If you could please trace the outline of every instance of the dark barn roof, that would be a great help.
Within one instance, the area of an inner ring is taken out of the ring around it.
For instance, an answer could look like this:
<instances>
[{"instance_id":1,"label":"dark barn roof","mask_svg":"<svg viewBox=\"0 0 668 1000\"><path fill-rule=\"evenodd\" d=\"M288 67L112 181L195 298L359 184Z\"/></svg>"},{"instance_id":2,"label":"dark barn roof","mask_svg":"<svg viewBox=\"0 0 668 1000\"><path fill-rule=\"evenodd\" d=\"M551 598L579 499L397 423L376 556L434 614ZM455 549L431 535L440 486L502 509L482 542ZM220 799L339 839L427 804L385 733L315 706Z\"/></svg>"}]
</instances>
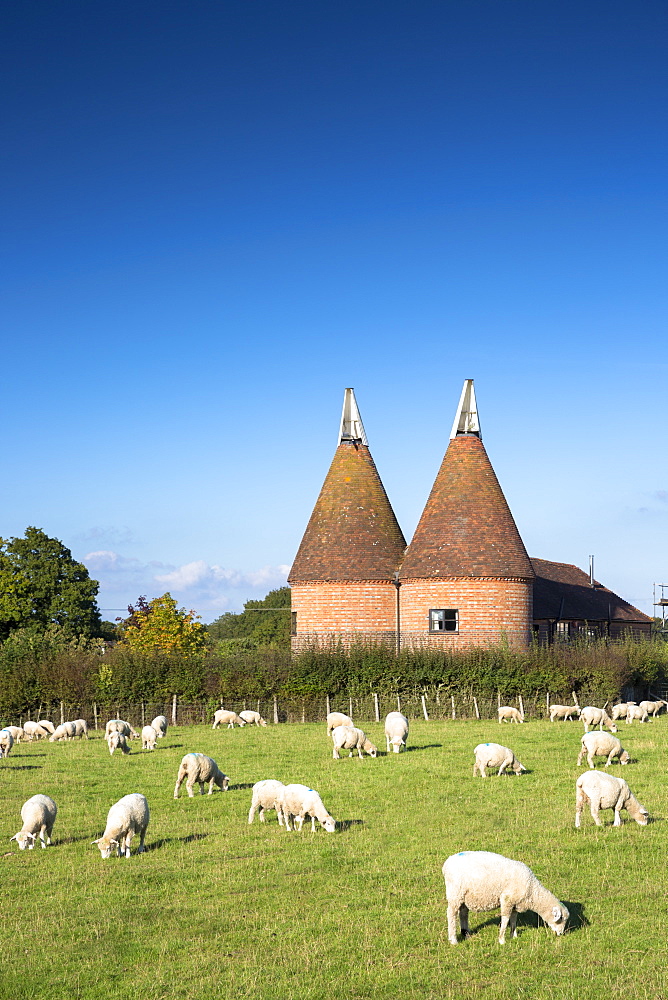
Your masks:
<instances>
[{"instance_id":1,"label":"dark barn roof","mask_svg":"<svg viewBox=\"0 0 668 1000\"><path fill-rule=\"evenodd\" d=\"M574 565L532 558L531 560L536 576L534 583L534 620L573 620L595 622L605 621L651 623L651 618L596 581L594 588L590 584L589 575Z\"/></svg>"}]
</instances>

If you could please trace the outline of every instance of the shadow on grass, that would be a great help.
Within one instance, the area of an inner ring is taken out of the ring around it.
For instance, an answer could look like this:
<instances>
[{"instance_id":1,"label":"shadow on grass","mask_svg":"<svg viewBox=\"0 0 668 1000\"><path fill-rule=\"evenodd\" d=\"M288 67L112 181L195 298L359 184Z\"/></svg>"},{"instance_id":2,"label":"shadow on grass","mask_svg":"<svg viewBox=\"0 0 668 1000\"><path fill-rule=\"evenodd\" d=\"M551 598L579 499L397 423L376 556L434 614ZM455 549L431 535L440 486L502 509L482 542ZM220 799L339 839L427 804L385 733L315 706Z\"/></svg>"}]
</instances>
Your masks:
<instances>
[{"instance_id":1,"label":"shadow on grass","mask_svg":"<svg viewBox=\"0 0 668 1000\"><path fill-rule=\"evenodd\" d=\"M248 783L244 783L230 784L228 788L229 791L238 790L246 790L254 788L254 784L249 782Z\"/></svg>"},{"instance_id":2,"label":"shadow on grass","mask_svg":"<svg viewBox=\"0 0 668 1000\"><path fill-rule=\"evenodd\" d=\"M444 746L441 744L427 744L429 745L413 746L409 746L405 748L402 752L407 753L426 750L434 748L441 748ZM386 756L390 756L394 753L390 751L390 755L386 753Z\"/></svg>"},{"instance_id":3,"label":"shadow on grass","mask_svg":"<svg viewBox=\"0 0 668 1000\"><path fill-rule=\"evenodd\" d=\"M352 827L357 826L364 826L364 821L360 819L351 819L347 820L343 820L337 821L336 827L338 831L345 832L349 831Z\"/></svg>"},{"instance_id":4,"label":"shadow on grass","mask_svg":"<svg viewBox=\"0 0 668 1000\"><path fill-rule=\"evenodd\" d=\"M563 902L569 912L569 918L566 930L567 934L576 932L590 924L584 912L584 904L564 900ZM538 929L543 928L553 933L538 914L532 911L528 911L518 914L517 927L520 932L525 928ZM494 925L498 930L500 923L499 915L491 917L469 930L469 937L475 937L480 931ZM509 940L508 932L505 941Z\"/></svg>"},{"instance_id":5,"label":"shadow on grass","mask_svg":"<svg viewBox=\"0 0 668 1000\"><path fill-rule=\"evenodd\" d=\"M175 842L187 844L204 839L210 835L207 833L195 833L183 837L175 838L161 838L146 845L145 846L145 851L149 852L160 849Z\"/></svg>"},{"instance_id":6,"label":"shadow on grass","mask_svg":"<svg viewBox=\"0 0 668 1000\"><path fill-rule=\"evenodd\" d=\"M18 771L35 769L39 769L44 765L21 765L15 766L11 765L7 765L7 768L11 770L16 770Z\"/></svg>"}]
</instances>

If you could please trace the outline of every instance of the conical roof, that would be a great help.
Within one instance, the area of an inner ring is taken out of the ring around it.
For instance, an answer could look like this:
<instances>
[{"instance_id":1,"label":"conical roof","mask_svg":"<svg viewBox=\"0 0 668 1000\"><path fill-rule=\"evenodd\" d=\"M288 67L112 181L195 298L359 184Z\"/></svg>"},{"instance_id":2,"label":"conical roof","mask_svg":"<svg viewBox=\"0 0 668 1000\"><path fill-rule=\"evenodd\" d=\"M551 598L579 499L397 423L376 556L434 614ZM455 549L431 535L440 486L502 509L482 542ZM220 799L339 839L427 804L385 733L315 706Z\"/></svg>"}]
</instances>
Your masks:
<instances>
[{"instance_id":1,"label":"conical roof","mask_svg":"<svg viewBox=\"0 0 668 1000\"><path fill-rule=\"evenodd\" d=\"M480 437L474 433L455 433L451 440L414 536L408 548L400 573L401 579L447 578L460 577L533 578L534 572L515 523Z\"/></svg>"},{"instance_id":2,"label":"conical roof","mask_svg":"<svg viewBox=\"0 0 668 1000\"><path fill-rule=\"evenodd\" d=\"M388 499L368 447L352 390L345 390L344 411L338 446L307 527L288 578L289 583L309 582L391 580L401 561L406 543Z\"/></svg>"}]
</instances>

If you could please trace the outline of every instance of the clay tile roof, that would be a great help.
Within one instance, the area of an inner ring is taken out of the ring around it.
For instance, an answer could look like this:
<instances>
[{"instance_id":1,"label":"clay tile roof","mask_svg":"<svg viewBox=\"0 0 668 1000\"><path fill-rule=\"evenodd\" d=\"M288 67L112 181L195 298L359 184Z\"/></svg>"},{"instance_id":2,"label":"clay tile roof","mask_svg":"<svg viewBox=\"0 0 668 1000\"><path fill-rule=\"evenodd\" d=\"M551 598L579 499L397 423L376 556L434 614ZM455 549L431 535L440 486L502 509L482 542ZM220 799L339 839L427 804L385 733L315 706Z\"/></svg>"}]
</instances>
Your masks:
<instances>
[{"instance_id":1,"label":"clay tile roof","mask_svg":"<svg viewBox=\"0 0 668 1000\"><path fill-rule=\"evenodd\" d=\"M412 541L408 548L400 573L402 579L414 579L458 577L533 578L534 572L511 513L480 438L472 434L462 434L451 440Z\"/></svg>"},{"instance_id":2,"label":"clay tile roof","mask_svg":"<svg viewBox=\"0 0 668 1000\"><path fill-rule=\"evenodd\" d=\"M589 575L572 564L559 563L540 559L531 559L536 575L534 586L534 620L562 620L605 621L652 622L651 618L634 607L607 588L595 581L595 586L591 587Z\"/></svg>"},{"instance_id":3,"label":"clay tile roof","mask_svg":"<svg viewBox=\"0 0 668 1000\"><path fill-rule=\"evenodd\" d=\"M289 583L338 581L391 580L401 561L406 544L367 446L357 441L345 441L339 444L299 548L288 579Z\"/></svg>"}]
</instances>

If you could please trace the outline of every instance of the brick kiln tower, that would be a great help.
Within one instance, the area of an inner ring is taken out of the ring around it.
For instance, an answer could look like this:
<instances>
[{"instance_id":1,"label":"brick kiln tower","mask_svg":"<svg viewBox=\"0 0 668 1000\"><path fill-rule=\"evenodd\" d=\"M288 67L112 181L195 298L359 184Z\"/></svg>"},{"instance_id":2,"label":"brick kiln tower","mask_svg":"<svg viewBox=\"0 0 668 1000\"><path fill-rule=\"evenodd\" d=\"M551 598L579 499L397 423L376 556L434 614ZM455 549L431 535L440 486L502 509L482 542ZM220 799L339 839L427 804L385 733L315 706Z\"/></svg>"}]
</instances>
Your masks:
<instances>
[{"instance_id":1,"label":"brick kiln tower","mask_svg":"<svg viewBox=\"0 0 668 1000\"><path fill-rule=\"evenodd\" d=\"M498 642L505 637L514 648L527 645L531 633L534 572L515 523L483 445L472 380L465 382L450 438L450 442L428 500L400 570L401 646L460 647Z\"/></svg>"},{"instance_id":2,"label":"brick kiln tower","mask_svg":"<svg viewBox=\"0 0 668 1000\"><path fill-rule=\"evenodd\" d=\"M299 548L288 579L292 592L292 651L314 643L323 644L334 638L348 644L355 639L396 643L398 596L396 574L407 546L371 456L353 390L346 388L337 449Z\"/></svg>"}]
</instances>

